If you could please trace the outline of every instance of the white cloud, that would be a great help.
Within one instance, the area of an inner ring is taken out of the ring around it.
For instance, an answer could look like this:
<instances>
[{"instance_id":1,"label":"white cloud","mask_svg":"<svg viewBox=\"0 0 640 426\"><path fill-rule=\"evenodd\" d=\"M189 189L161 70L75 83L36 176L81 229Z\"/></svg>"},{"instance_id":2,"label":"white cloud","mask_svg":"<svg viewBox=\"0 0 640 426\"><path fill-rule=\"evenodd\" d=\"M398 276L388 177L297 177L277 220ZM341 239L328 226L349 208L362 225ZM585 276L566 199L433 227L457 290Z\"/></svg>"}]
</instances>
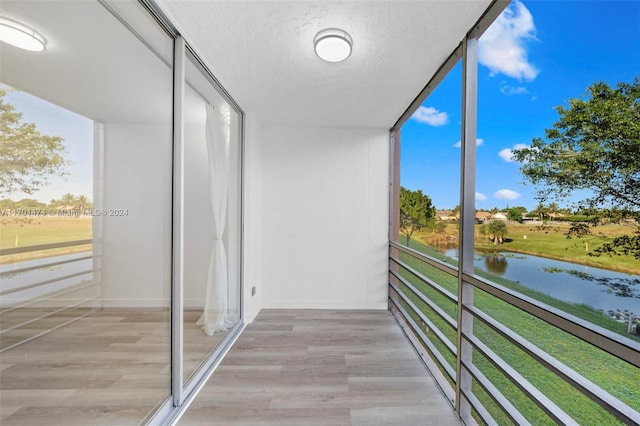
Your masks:
<instances>
[{"instance_id":1,"label":"white cloud","mask_svg":"<svg viewBox=\"0 0 640 426\"><path fill-rule=\"evenodd\" d=\"M504 94L509 96L513 95L528 94L528 90L524 87L516 87L505 85L500 88L500 92Z\"/></svg>"},{"instance_id":2,"label":"white cloud","mask_svg":"<svg viewBox=\"0 0 640 426\"><path fill-rule=\"evenodd\" d=\"M475 200L480 201L486 200L487 198L488 197L484 194L477 192L475 192Z\"/></svg>"},{"instance_id":3,"label":"white cloud","mask_svg":"<svg viewBox=\"0 0 640 426\"><path fill-rule=\"evenodd\" d=\"M522 195L521 194L515 191L508 189L501 189L494 193L493 196L498 199L514 200L518 198Z\"/></svg>"},{"instance_id":4,"label":"white cloud","mask_svg":"<svg viewBox=\"0 0 640 426\"><path fill-rule=\"evenodd\" d=\"M415 120L433 126L441 126L447 124L449 120L447 112L441 112L436 109L432 107L428 107L420 106L411 117Z\"/></svg>"},{"instance_id":5,"label":"white cloud","mask_svg":"<svg viewBox=\"0 0 640 426\"><path fill-rule=\"evenodd\" d=\"M504 160L508 162L513 162L514 160L513 155L513 151L516 151L524 148L528 148L528 146L524 144L517 144L510 148L505 148L500 151L499 151L498 155Z\"/></svg>"},{"instance_id":6,"label":"white cloud","mask_svg":"<svg viewBox=\"0 0 640 426\"><path fill-rule=\"evenodd\" d=\"M476 141L476 146L478 146L483 145L484 141L485 140L481 138L477 138ZM459 139L454 145L454 147L460 148L461 146L461 142Z\"/></svg>"},{"instance_id":7,"label":"white cloud","mask_svg":"<svg viewBox=\"0 0 640 426\"><path fill-rule=\"evenodd\" d=\"M481 37L479 43L478 57L479 63L490 68L491 75L502 74L520 80L532 81L538 76L539 70L529 62L525 42L535 38L536 29L533 18L529 10L520 1L516 1L507 7Z\"/></svg>"}]
</instances>

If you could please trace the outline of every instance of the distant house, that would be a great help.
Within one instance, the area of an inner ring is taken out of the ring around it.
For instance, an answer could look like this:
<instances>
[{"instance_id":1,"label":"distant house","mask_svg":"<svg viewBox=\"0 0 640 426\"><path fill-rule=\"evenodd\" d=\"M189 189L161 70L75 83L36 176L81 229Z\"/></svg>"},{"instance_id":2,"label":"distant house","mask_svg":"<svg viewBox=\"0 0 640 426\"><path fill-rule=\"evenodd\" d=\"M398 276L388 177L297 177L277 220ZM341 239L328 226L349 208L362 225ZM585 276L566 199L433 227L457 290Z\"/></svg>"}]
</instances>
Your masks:
<instances>
[{"instance_id":1,"label":"distant house","mask_svg":"<svg viewBox=\"0 0 640 426\"><path fill-rule=\"evenodd\" d=\"M565 215L561 213L558 213L552 212L548 214L548 215L550 219L561 219L565 217Z\"/></svg>"},{"instance_id":2,"label":"distant house","mask_svg":"<svg viewBox=\"0 0 640 426\"><path fill-rule=\"evenodd\" d=\"M478 223L484 223L489 220L490 220L492 216L493 215L489 212L480 211L475 213L475 218Z\"/></svg>"},{"instance_id":3,"label":"distant house","mask_svg":"<svg viewBox=\"0 0 640 426\"><path fill-rule=\"evenodd\" d=\"M504 220L504 221L508 220L507 216L504 214L500 212L494 213L491 217L492 220Z\"/></svg>"},{"instance_id":4,"label":"distant house","mask_svg":"<svg viewBox=\"0 0 640 426\"><path fill-rule=\"evenodd\" d=\"M59 216L77 216L79 213L79 209L77 206L67 205L62 205L64 206L59 206L56 208L58 217Z\"/></svg>"},{"instance_id":5,"label":"distant house","mask_svg":"<svg viewBox=\"0 0 640 426\"><path fill-rule=\"evenodd\" d=\"M436 220L449 221L454 221L459 219L459 212L454 215L452 210L437 210L436 213Z\"/></svg>"}]
</instances>

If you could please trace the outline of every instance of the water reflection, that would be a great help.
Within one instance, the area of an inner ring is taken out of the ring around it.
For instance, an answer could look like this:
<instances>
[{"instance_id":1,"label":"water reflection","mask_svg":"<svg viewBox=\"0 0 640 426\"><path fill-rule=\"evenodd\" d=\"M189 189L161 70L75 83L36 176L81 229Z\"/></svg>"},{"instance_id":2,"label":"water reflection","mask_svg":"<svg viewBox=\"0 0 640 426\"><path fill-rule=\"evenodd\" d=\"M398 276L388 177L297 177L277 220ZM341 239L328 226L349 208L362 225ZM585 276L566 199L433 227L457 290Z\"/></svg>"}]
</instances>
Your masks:
<instances>
[{"instance_id":1,"label":"water reflection","mask_svg":"<svg viewBox=\"0 0 640 426\"><path fill-rule=\"evenodd\" d=\"M587 272L582 272L572 269L550 268L544 268L544 272L553 273L564 272L584 280L596 283L607 287L606 291L620 297L640 298L640 291L636 288L634 286L640 287L640 279L636 278L616 278L597 276L592 275Z\"/></svg>"},{"instance_id":2,"label":"water reflection","mask_svg":"<svg viewBox=\"0 0 640 426\"><path fill-rule=\"evenodd\" d=\"M504 274L507 268L508 264L507 260L505 256L501 254L491 254L493 255L488 255L484 257L484 264L487 271L493 274L501 276Z\"/></svg>"},{"instance_id":3,"label":"water reflection","mask_svg":"<svg viewBox=\"0 0 640 426\"><path fill-rule=\"evenodd\" d=\"M453 237L449 235L437 235L428 239L423 239L421 242L424 244L431 246L435 248L446 255L452 250L457 254L458 244L457 240Z\"/></svg>"},{"instance_id":4,"label":"water reflection","mask_svg":"<svg viewBox=\"0 0 640 426\"><path fill-rule=\"evenodd\" d=\"M474 263L476 268L497 277L525 286L565 302L584 304L603 311L626 311L636 313L640 312L640 276L607 270L594 267L587 267L569 262L561 261L529 255L502 252L484 253L476 253ZM457 260L458 252L454 249L444 250L444 256Z\"/></svg>"}]
</instances>

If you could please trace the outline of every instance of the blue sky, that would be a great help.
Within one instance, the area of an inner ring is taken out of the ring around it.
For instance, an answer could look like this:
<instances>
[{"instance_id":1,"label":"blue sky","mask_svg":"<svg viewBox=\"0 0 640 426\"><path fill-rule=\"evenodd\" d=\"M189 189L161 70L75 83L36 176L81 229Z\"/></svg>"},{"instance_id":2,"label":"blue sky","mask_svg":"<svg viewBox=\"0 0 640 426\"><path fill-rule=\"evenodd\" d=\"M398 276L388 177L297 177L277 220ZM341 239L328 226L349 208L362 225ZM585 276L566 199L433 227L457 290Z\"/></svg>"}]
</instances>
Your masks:
<instances>
[{"instance_id":1,"label":"blue sky","mask_svg":"<svg viewBox=\"0 0 640 426\"><path fill-rule=\"evenodd\" d=\"M570 98L583 96L588 86L597 81L604 81L613 86L620 81L631 82L635 76L640 76L640 1L524 1L511 4L479 41L478 130L476 208L486 208L522 205L532 210L537 203L531 184L524 185L517 163L510 161L510 150L530 144L533 137L544 137L544 129L551 127L558 117L553 107L564 104ZM461 64L458 64L402 129L401 184L410 189L421 189L432 198L437 208L452 208L459 203L459 147L454 146L460 141ZM558 204L569 206L572 200L562 200Z\"/></svg>"}]
</instances>

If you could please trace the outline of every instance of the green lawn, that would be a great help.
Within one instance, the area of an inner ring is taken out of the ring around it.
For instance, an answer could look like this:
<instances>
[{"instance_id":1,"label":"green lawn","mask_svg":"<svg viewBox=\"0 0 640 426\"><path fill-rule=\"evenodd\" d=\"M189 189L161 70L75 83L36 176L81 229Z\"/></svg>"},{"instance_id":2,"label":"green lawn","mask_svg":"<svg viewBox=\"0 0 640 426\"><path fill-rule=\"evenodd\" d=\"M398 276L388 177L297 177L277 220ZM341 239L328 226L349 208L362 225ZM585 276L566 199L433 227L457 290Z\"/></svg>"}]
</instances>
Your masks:
<instances>
[{"instance_id":1,"label":"green lawn","mask_svg":"<svg viewBox=\"0 0 640 426\"><path fill-rule=\"evenodd\" d=\"M583 238L567 238L566 233L569 228L568 224L549 225L543 228L529 224L508 223L507 228L507 241L503 244L494 245L488 238L480 233L481 225L476 225L475 234L475 249L481 251L510 251L536 255L601 268L640 275L640 262L632 256L627 255L615 256L602 255L594 256L594 249L602 244L622 235L632 235L635 228L629 225L605 225L591 228L593 235ZM417 232L413 239L428 243L435 235L430 232ZM456 224L449 223L444 234L457 238L458 229ZM404 237L400 240L404 242Z\"/></svg>"},{"instance_id":2,"label":"green lawn","mask_svg":"<svg viewBox=\"0 0 640 426\"><path fill-rule=\"evenodd\" d=\"M640 370L506 303L476 288L474 295L474 304L482 310L551 355L635 409L640 411ZM476 320L473 333L542 392L581 424L622 424L598 405L571 387L568 383L549 371L519 349ZM555 424L549 417L493 366L489 360L474 352L474 363L513 404L535 425ZM629 337L623 325L586 306L562 302L505 280L499 280L499 284L507 286L558 308ZM403 254L402 260L453 293L457 293L457 279ZM403 269L403 275L451 316L456 317L456 305L436 296L434 291ZM436 325L455 343L455 332L430 309L408 291L403 290ZM510 424L509 420L476 383L473 390L500 424ZM412 248L442 258L442 254L431 247L412 241ZM451 366L455 367L455 357L447 353L446 349L432 337L432 341Z\"/></svg>"},{"instance_id":3,"label":"green lawn","mask_svg":"<svg viewBox=\"0 0 640 426\"><path fill-rule=\"evenodd\" d=\"M92 239L92 217L26 216L2 216L0 220L0 249L19 247L26 247L36 245L88 239ZM41 257L52 256L86 250L90 245L58 249L9 255L0 257L0 263L4 264L24 260Z\"/></svg>"}]
</instances>

